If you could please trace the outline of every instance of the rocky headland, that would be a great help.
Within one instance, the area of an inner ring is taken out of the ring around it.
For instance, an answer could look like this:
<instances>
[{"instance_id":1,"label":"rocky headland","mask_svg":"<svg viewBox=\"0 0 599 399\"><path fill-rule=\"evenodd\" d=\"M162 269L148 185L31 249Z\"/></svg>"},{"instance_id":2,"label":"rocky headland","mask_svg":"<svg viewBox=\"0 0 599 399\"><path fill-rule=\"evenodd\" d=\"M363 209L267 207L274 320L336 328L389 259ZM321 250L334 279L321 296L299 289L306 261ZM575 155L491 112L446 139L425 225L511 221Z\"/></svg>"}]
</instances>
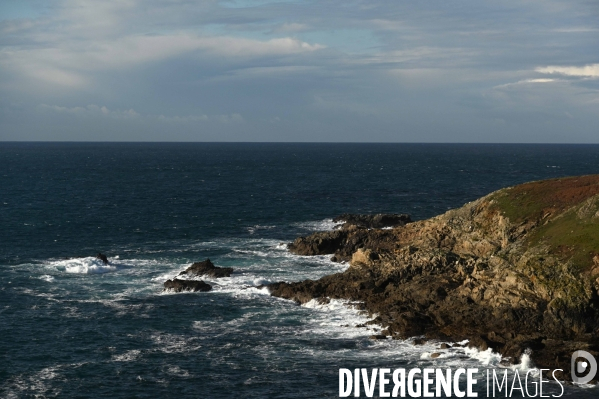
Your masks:
<instances>
[{"instance_id":1,"label":"rocky headland","mask_svg":"<svg viewBox=\"0 0 599 399\"><path fill-rule=\"evenodd\" d=\"M500 190L431 219L413 222L404 214L398 223L390 226L370 224L363 216L339 218L346 222L339 229L299 238L289 245L289 251L302 255L331 254L333 260L351 262L346 272L326 276L316 281L309 280L293 283L280 282L269 286L272 295L304 303L315 298L326 301L328 297L359 302L361 307L375 317L371 323L384 326L382 335L398 339L414 337L452 341L469 340L469 345L484 349L491 348L516 364L524 352L529 351L536 367L564 370L555 376L570 381L570 356L576 350L585 350L599 358L599 174L532 182Z\"/></svg>"}]
</instances>

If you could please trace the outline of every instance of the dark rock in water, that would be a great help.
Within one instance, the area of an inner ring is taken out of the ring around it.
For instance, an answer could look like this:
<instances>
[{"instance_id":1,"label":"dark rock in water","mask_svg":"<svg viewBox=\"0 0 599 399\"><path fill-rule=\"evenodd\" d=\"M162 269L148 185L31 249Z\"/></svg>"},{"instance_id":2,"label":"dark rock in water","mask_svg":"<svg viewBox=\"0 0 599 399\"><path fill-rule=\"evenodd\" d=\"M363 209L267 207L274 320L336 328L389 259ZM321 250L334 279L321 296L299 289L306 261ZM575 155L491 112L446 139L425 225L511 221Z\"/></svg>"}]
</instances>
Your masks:
<instances>
[{"instance_id":1,"label":"dark rock in water","mask_svg":"<svg viewBox=\"0 0 599 399\"><path fill-rule=\"evenodd\" d=\"M287 245L290 252L300 255L315 255L332 254L337 250L342 247L344 242L347 238L348 232L344 230L333 230L335 231L322 232L318 232L306 237L299 237L292 243Z\"/></svg>"},{"instance_id":2,"label":"dark rock in water","mask_svg":"<svg viewBox=\"0 0 599 399\"><path fill-rule=\"evenodd\" d=\"M436 358L440 357L441 354L437 352L433 353L429 356L432 358Z\"/></svg>"},{"instance_id":3,"label":"dark rock in water","mask_svg":"<svg viewBox=\"0 0 599 399\"><path fill-rule=\"evenodd\" d=\"M335 262L341 262L350 260L353 252L362 247L375 248L389 248L394 240L394 233L390 230L379 230L384 227L399 227L411 222L410 216L403 214L390 214L362 215L344 214L334 219L334 221L346 221L339 229L331 231L317 232L305 237L299 237L287 246L289 251L295 254L308 256L315 255L334 254L331 260ZM378 229L372 232L371 228Z\"/></svg>"},{"instance_id":4,"label":"dark rock in water","mask_svg":"<svg viewBox=\"0 0 599 399\"><path fill-rule=\"evenodd\" d=\"M105 265L109 264L108 263L108 260L106 256L107 255L101 254L103 253L98 253L96 257L96 259L98 259L102 260Z\"/></svg>"},{"instance_id":5,"label":"dark rock in water","mask_svg":"<svg viewBox=\"0 0 599 399\"><path fill-rule=\"evenodd\" d=\"M451 347L446 343L442 343L439 347L439 349L447 349Z\"/></svg>"},{"instance_id":6,"label":"dark rock in water","mask_svg":"<svg viewBox=\"0 0 599 399\"><path fill-rule=\"evenodd\" d=\"M305 237L299 237L288 245L288 250L292 253L306 256L317 255L334 254L331 260L336 262L351 261L352 254L360 248L371 248L379 250L393 248L397 233L392 230L369 230L365 228L359 228L353 225L343 229L325 232L317 232ZM372 256L376 256L376 252L372 252Z\"/></svg>"},{"instance_id":7,"label":"dark rock in water","mask_svg":"<svg viewBox=\"0 0 599 399\"><path fill-rule=\"evenodd\" d=\"M577 350L584 350L599 358L599 240L599 174L532 182L500 190L431 219L414 222L392 229L369 228L359 218L337 230L300 237L288 246L290 252L302 255L334 254L335 260L351 260L349 268L344 272L326 276L316 281L309 280L291 283L282 282L268 285L272 295L302 303L323 297L361 302L360 309L377 316L373 321L388 330L395 339L424 336L429 340L456 341L469 340L469 346L484 350L489 348L516 361L527 353L538 368L556 369L556 377L570 380L570 355Z\"/></svg>"},{"instance_id":8,"label":"dark rock in water","mask_svg":"<svg viewBox=\"0 0 599 399\"><path fill-rule=\"evenodd\" d=\"M374 334L376 335L372 335L368 338L375 340L382 340L387 338L387 336L382 334Z\"/></svg>"},{"instance_id":9,"label":"dark rock in water","mask_svg":"<svg viewBox=\"0 0 599 399\"><path fill-rule=\"evenodd\" d=\"M196 291L206 292L211 290L212 286L208 284L203 281L193 280L181 280L176 278L171 280L167 280L164 284L164 289L172 290L176 292L189 291L198 292Z\"/></svg>"},{"instance_id":10,"label":"dark rock in water","mask_svg":"<svg viewBox=\"0 0 599 399\"><path fill-rule=\"evenodd\" d=\"M200 276L205 275L211 277L217 278L224 277L230 277L231 273L233 272L233 268L228 268L218 267L213 264L208 258L204 261L194 263L184 271L178 275Z\"/></svg>"},{"instance_id":11,"label":"dark rock in water","mask_svg":"<svg viewBox=\"0 0 599 399\"><path fill-rule=\"evenodd\" d=\"M343 214L333 219L333 222L342 222L346 225L355 225L359 227L370 228L378 228L403 226L404 225L412 222L411 217L406 214L379 214L371 215L349 214Z\"/></svg>"}]
</instances>

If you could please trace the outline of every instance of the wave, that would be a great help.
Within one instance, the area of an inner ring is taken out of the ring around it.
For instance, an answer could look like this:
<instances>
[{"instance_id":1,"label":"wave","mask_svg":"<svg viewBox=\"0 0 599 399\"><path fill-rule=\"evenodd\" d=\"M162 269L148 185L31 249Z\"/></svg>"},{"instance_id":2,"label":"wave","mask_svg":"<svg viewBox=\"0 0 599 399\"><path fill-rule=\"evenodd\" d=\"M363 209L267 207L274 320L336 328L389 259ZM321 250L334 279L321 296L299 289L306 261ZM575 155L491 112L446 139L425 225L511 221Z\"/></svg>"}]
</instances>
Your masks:
<instances>
[{"instance_id":1,"label":"wave","mask_svg":"<svg viewBox=\"0 0 599 399\"><path fill-rule=\"evenodd\" d=\"M117 264L112 263L104 264L103 261L94 257L85 257L83 258L76 258L60 260L57 260L49 262L49 266L61 271L69 273L84 274L99 274L118 271Z\"/></svg>"},{"instance_id":2,"label":"wave","mask_svg":"<svg viewBox=\"0 0 599 399\"><path fill-rule=\"evenodd\" d=\"M330 218L318 221L309 221L297 223L292 224L292 226L302 229L312 231L326 231L333 230L342 223L336 222L332 222L334 221Z\"/></svg>"}]
</instances>

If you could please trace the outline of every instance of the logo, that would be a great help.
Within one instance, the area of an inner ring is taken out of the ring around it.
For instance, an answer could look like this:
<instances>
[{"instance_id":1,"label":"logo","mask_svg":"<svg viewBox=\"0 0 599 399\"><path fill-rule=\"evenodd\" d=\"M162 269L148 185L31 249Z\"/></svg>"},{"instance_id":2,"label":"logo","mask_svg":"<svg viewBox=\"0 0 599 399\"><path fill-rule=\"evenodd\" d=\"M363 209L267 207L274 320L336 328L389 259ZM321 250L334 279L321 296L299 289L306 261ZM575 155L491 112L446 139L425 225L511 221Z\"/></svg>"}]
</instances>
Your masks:
<instances>
[{"instance_id":1,"label":"logo","mask_svg":"<svg viewBox=\"0 0 599 399\"><path fill-rule=\"evenodd\" d=\"M578 350L572 354L571 361L571 372L572 378L574 383L585 384L591 381L595 376L597 372L597 363L595 359L591 354L587 352L582 350ZM586 376L580 376L586 373Z\"/></svg>"}]
</instances>

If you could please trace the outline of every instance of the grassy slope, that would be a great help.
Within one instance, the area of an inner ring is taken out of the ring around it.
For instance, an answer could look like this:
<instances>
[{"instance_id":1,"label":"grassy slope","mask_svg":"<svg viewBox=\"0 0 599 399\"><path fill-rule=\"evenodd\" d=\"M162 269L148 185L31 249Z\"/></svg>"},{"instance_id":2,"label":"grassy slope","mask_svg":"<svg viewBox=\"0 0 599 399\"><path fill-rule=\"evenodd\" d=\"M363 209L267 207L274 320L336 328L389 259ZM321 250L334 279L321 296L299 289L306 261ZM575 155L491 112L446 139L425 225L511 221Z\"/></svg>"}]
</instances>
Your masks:
<instances>
[{"instance_id":1,"label":"grassy slope","mask_svg":"<svg viewBox=\"0 0 599 399\"><path fill-rule=\"evenodd\" d=\"M562 262L569 263L580 272L588 271L594 267L593 257L599 254L599 217L595 216L594 204L588 205L584 202L594 196L599 194L599 175L584 176L555 179L528 183L498 191L492 198L500 212L516 225L525 224L537 225L527 236L524 242L525 248L544 247L549 254L554 256ZM580 209L586 205L586 209Z\"/></svg>"}]
</instances>

